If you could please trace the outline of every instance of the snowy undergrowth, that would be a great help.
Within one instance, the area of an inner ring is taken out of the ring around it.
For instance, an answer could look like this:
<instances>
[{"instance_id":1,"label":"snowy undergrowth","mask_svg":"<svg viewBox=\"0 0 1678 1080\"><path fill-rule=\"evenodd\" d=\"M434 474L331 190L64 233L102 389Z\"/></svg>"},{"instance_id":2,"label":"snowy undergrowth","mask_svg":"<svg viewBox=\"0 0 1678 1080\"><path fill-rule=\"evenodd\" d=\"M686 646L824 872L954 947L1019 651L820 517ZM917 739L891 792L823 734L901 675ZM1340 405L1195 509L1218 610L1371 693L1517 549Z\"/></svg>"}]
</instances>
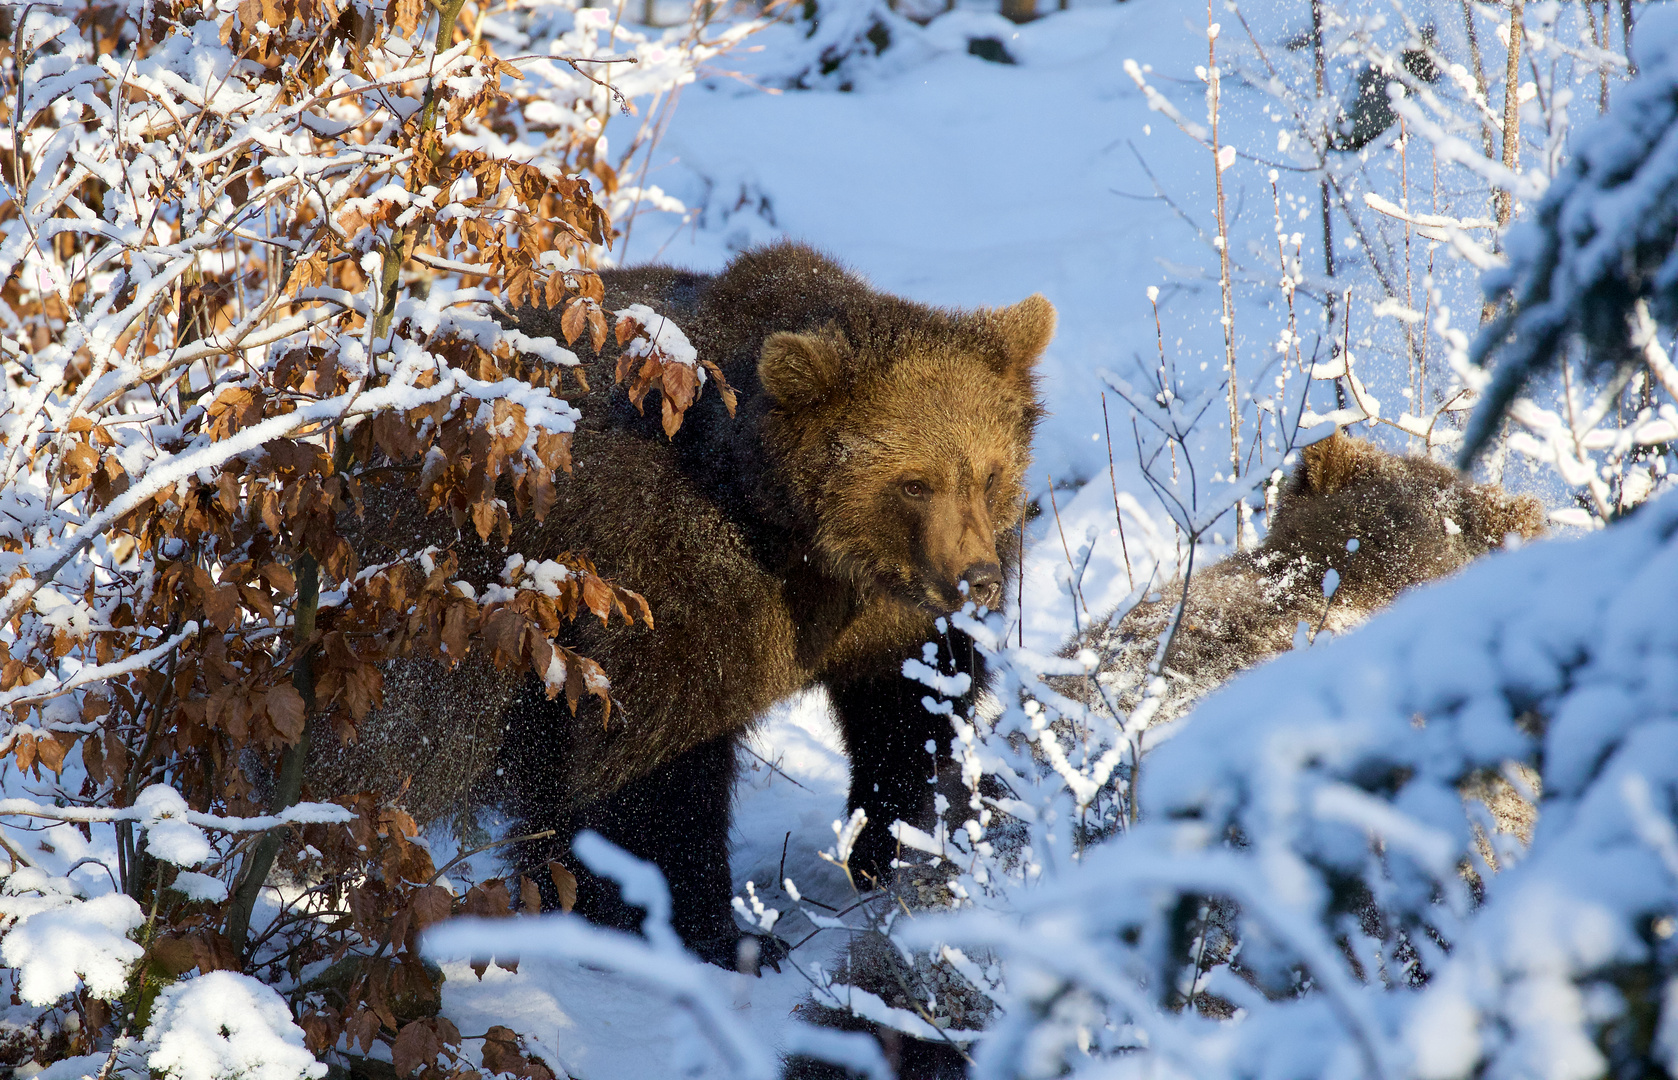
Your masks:
<instances>
[{"instance_id":1,"label":"snowy undergrowth","mask_svg":"<svg viewBox=\"0 0 1678 1080\"><path fill-rule=\"evenodd\" d=\"M1678 584L1678 507L1669 497L1600 536L1494 556L1452 581L1419 591L1338 644L1277 660L1231 684L1166 733L1143 767L1144 820L995 910L925 921L903 933L908 942L982 945L1007 962L1004 1019L979 1048L976 1076L1126 1075L1241 1076L1300 1075L1586 1077L1675 1063L1678 867L1673 820L1678 801L1678 648L1664 600ZM1530 853L1504 842L1495 874L1474 845L1474 824L1490 825L1457 791L1476 772L1505 770L1511 761L1539 768L1544 793ZM1205 1020L1201 992L1235 1007L1236 1023ZM1240 952L1213 956L1216 934L1233 935ZM1477 871L1477 896L1458 867Z\"/></svg>"},{"instance_id":2,"label":"snowy undergrowth","mask_svg":"<svg viewBox=\"0 0 1678 1080\"><path fill-rule=\"evenodd\" d=\"M975 1077L1361 1075L1387 1077L1533 1076L1572 1080L1675 1062L1678 904L1678 642L1665 603L1678 587L1678 504L1666 498L1601 534L1494 555L1455 578L1415 592L1351 636L1277 660L1237 680L1183 720L1151 732L1138 794L1147 812L1137 824L1091 821L1093 758L1114 733L1091 730L1087 749L1030 701L966 726L970 765L1009 781L1010 796L980 802L1028 824L1003 851L965 835L909 838L952 859L955 913L900 918L884 926L899 945L936 956L998 1004L997 1023L973 1046ZM524 926L515 940L489 924L440 946L452 955L503 948L566 959L464 990L453 1009L484 1016L538 987L561 1017L554 1040L605 1006L587 991L611 985L581 962L637 978L657 998L711 991L760 1018L747 1031L767 1051L805 1047L799 1024L765 1016L807 987L792 973L752 980L699 966L680 976L628 960L649 947L565 922ZM1495 872L1475 838L1492 820L1458 792L1466 780L1519 763L1538 770L1543 793L1531 850L1494 833ZM709 1076L752 1075L730 1040L746 1037L691 1011L658 1041ZM789 752L777 807L817 815L843 803L831 762ZM647 1062L625 1039L577 1051L578 1075L629 1075ZM1021 675L1057 666L1016 648L997 647L1005 694ZM819 735L820 701L807 701L777 729ZM859 1012L924 1037L912 1014L862 1004ZM791 779L827 773L828 789L800 792ZM1099 722L1062 702L1060 717ZM801 907L785 893L770 906ZM774 850L758 836L746 851Z\"/></svg>"}]
</instances>

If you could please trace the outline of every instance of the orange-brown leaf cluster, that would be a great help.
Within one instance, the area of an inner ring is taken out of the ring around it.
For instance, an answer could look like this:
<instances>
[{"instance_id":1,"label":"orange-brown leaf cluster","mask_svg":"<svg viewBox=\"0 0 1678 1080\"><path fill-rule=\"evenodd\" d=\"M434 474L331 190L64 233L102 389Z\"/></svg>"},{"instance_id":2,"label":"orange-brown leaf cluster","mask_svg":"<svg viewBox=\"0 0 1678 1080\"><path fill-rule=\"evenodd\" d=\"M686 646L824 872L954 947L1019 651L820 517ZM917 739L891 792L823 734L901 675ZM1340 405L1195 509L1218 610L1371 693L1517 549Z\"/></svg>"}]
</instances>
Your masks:
<instances>
[{"instance_id":1,"label":"orange-brown leaf cluster","mask_svg":"<svg viewBox=\"0 0 1678 1080\"><path fill-rule=\"evenodd\" d=\"M609 95L582 98L540 164L493 152L469 130L525 145L528 83L479 33L487 6L468 2L445 41L419 42L437 23L424 0L360 6L339 0L161 0L144 8L93 0L64 12L100 55L143 57L207 21L239 58L214 99L135 79L77 84L101 103L66 122L93 132L105 115L150 117L110 136L100 170L82 170L45 215L69 222L139 200L155 202L143 245L212 253L146 294L133 241L79 226L50 232L38 254L66 265L118 268L106 296L84 275L58 289L14 273L0 283L11 338L36 357L64 344L53 400L77 400L79 412L26 430L16 455L43 481L42 507L71 507L82 521L128 497L151 464L208 450L266 424L261 445L154 486L89 543L53 586L96 618L49 618L43 602L11 614L0 650L0 693L9 694L0 762L40 778L83 774L64 801L121 811L154 782L175 786L193 811L235 817L272 812L287 762L312 739L349 738L383 699L386 664L410 656L456 663L476 650L505 670L533 672L574 711L592 695L611 719L610 684L599 665L556 640L572 619L654 623L649 602L568 553L558 584L514 583L491 604L459 585L455 553L439 549L370 568L354 541L370 485L400 483L416 505L484 538L509 539L521 519L543 520L573 462L564 409L540 404L567 371L482 332L411 315L433 282L558 310L566 344L599 352L616 344L594 260L615 234L600 197L616 190L626 155L609 161L597 132L617 107ZM117 828L117 886L151 911L138 978L155 984L209 970L238 970L300 987L293 1001L311 1049L382 1046L401 1074L478 1076L453 1025L438 1015L440 975L418 957L416 934L450 914L533 911L547 888L563 909L576 902L576 878L556 862L545 881L470 882L456 869L442 876L400 802L359 792L304 791L353 810L350 823L286 828L278 868L293 881L277 918L240 943L232 900L193 900L169 887L177 871L152 859L140 829ZM638 404L658 388L671 435L700 391L698 371L654 351L619 373ZM254 117L252 104L297 118L287 137L341 163L328 186L307 170L275 167L268 143L247 136ZM123 1018L84 992L70 1002L83 1027L37 1063L109 1044ZM55 158L22 139L0 150L0 171L29 190L55 190ZM533 1080L552 1077L506 1027L484 1035L483 1065ZM0 77L17 90L55 50L15 53L20 36L0 35ZM210 872L235 887L260 839L222 837ZM70 333L89 311L128 311L134 318L102 343ZM114 673L76 690L75 710L48 707L59 677L107 664ZM463 44L465 78L429 80L420 43L435 53ZM56 123L48 113L11 116L24 94L2 93L0 128ZM362 408L370 396L400 386L402 407ZM14 555L36 542L5 533L0 548ZM735 398L716 367L705 366L732 412ZM143 172L157 181L143 193L123 188ZM0 203L0 223L18 220L16 201Z\"/></svg>"},{"instance_id":2,"label":"orange-brown leaf cluster","mask_svg":"<svg viewBox=\"0 0 1678 1080\"><path fill-rule=\"evenodd\" d=\"M645 327L632 318L619 316L614 334L621 348L614 379L626 385L630 402L641 412L645 397L653 388L660 391L663 430L668 438L673 438L682 423L685 412L697 397L700 390L700 370L693 364L669 357L657 345ZM730 416L734 415L737 404L736 392L729 386L720 368L712 360L700 359L699 364L715 383ZM638 352L627 347L638 338L647 341L643 351Z\"/></svg>"}]
</instances>

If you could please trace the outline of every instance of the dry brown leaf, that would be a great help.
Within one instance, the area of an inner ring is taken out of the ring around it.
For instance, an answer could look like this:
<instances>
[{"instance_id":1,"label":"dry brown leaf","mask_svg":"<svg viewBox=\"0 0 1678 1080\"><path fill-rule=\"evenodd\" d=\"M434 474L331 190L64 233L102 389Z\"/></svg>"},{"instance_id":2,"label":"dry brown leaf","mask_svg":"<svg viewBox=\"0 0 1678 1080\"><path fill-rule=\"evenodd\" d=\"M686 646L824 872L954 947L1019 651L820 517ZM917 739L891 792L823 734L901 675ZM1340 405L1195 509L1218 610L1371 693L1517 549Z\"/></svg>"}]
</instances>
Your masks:
<instances>
[{"instance_id":1,"label":"dry brown leaf","mask_svg":"<svg viewBox=\"0 0 1678 1080\"><path fill-rule=\"evenodd\" d=\"M164 935L155 940L152 944L150 952L152 960L170 977L182 975L198 965L192 941L183 936L171 935Z\"/></svg>"},{"instance_id":2,"label":"dry brown leaf","mask_svg":"<svg viewBox=\"0 0 1678 1080\"><path fill-rule=\"evenodd\" d=\"M674 407L671 398L667 395L661 395L662 428L668 439L673 438L681 426L684 418L683 412Z\"/></svg>"},{"instance_id":3,"label":"dry brown leaf","mask_svg":"<svg viewBox=\"0 0 1678 1080\"><path fill-rule=\"evenodd\" d=\"M303 698L291 684L281 684L268 689L264 701L265 709L276 730L286 739L288 744L294 744L302 737L306 716Z\"/></svg>"},{"instance_id":4,"label":"dry brown leaf","mask_svg":"<svg viewBox=\"0 0 1678 1080\"><path fill-rule=\"evenodd\" d=\"M574 299L566 306L561 319L561 330L567 345L573 345L587 324L587 302L579 297Z\"/></svg>"},{"instance_id":5,"label":"dry brown leaf","mask_svg":"<svg viewBox=\"0 0 1678 1080\"><path fill-rule=\"evenodd\" d=\"M441 1049L440 1043L432 1026L424 1021L412 1021L401 1028L392 1044L392 1063L398 1077L407 1077L420 1068L434 1064Z\"/></svg>"},{"instance_id":6,"label":"dry brown leaf","mask_svg":"<svg viewBox=\"0 0 1678 1080\"><path fill-rule=\"evenodd\" d=\"M520 895L521 913L528 914L539 914L542 908L541 897L538 887L528 876L520 876Z\"/></svg>"},{"instance_id":7,"label":"dry brown leaf","mask_svg":"<svg viewBox=\"0 0 1678 1080\"><path fill-rule=\"evenodd\" d=\"M218 586L207 591L202 598L202 605L206 619L217 628L224 631L232 629L239 622L239 591L236 585L227 584Z\"/></svg>"},{"instance_id":8,"label":"dry brown leaf","mask_svg":"<svg viewBox=\"0 0 1678 1080\"><path fill-rule=\"evenodd\" d=\"M471 514L473 525L481 540L487 540L490 534L494 531L497 521L497 506L493 496L487 496L472 505Z\"/></svg>"},{"instance_id":9,"label":"dry brown leaf","mask_svg":"<svg viewBox=\"0 0 1678 1080\"><path fill-rule=\"evenodd\" d=\"M612 606L611 590L602 579L592 574L588 574L582 578L582 597L584 605L604 623L608 622Z\"/></svg>"},{"instance_id":10,"label":"dry brown leaf","mask_svg":"<svg viewBox=\"0 0 1678 1080\"><path fill-rule=\"evenodd\" d=\"M307 258L295 263L284 290L286 295L294 295L303 289L310 288L326 280L329 256L325 250L318 250Z\"/></svg>"},{"instance_id":11,"label":"dry brown leaf","mask_svg":"<svg viewBox=\"0 0 1678 1080\"><path fill-rule=\"evenodd\" d=\"M392 25L401 30L405 35L412 34L417 27L422 11L421 0L395 0L390 9L391 13L390 18Z\"/></svg>"},{"instance_id":12,"label":"dry brown leaf","mask_svg":"<svg viewBox=\"0 0 1678 1080\"><path fill-rule=\"evenodd\" d=\"M518 1075L525 1063L523 1054L519 1047L516 1033L503 1025L494 1025L489 1027L484 1038L482 1061L484 1069L493 1075L508 1073Z\"/></svg>"},{"instance_id":13,"label":"dry brown leaf","mask_svg":"<svg viewBox=\"0 0 1678 1080\"><path fill-rule=\"evenodd\" d=\"M72 444L64 456L64 469L68 475L79 478L89 477L100 461L99 451L88 443L79 441Z\"/></svg>"},{"instance_id":14,"label":"dry brown leaf","mask_svg":"<svg viewBox=\"0 0 1678 1080\"><path fill-rule=\"evenodd\" d=\"M576 877L567 869L557 861L551 861L548 865L549 873L557 892L561 910L567 913L572 911L576 902L578 885Z\"/></svg>"},{"instance_id":15,"label":"dry brown leaf","mask_svg":"<svg viewBox=\"0 0 1678 1080\"><path fill-rule=\"evenodd\" d=\"M15 736L13 750L19 772L27 771L34 765L37 755L37 738L32 732L24 731Z\"/></svg>"},{"instance_id":16,"label":"dry brown leaf","mask_svg":"<svg viewBox=\"0 0 1678 1080\"><path fill-rule=\"evenodd\" d=\"M588 325L593 346L597 352L604 347L608 339L608 331L604 313L596 303L588 303L587 313Z\"/></svg>"},{"instance_id":17,"label":"dry brown leaf","mask_svg":"<svg viewBox=\"0 0 1678 1080\"><path fill-rule=\"evenodd\" d=\"M415 891L410 902L414 929L421 930L448 917L452 910L453 898L448 889L438 885L428 885Z\"/></svg>"},{"instance_id":18,"label":"dry brown leaf","mask_svg":"<svg viewBox=\"0 0 1678 1080\"><path fill-rule=\"evenodd\" d=\"M61 773L66 754L77 738L75 734L59 732L50 732L36 742L36 753L38 760L56 775Z\"/></svg>"}]
</instances>

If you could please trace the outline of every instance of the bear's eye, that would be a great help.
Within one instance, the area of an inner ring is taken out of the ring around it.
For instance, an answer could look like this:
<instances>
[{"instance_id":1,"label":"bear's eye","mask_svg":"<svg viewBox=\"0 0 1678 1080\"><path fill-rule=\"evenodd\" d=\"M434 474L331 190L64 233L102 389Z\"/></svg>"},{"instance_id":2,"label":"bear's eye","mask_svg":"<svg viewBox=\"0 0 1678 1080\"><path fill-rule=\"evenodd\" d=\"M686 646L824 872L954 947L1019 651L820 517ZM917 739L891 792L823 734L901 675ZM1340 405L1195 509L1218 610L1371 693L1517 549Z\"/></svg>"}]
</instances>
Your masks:
<instances>
[{"instance_id":1,"label":"bear's eye","mask_svg":"<svg viewBox=\"0 0 1678 1080\"><path fill-rule=\"evenodd\" d=\"M996 482L996 475L993 471L987 478L985 488L987 493L994 490Z\"/></svg>"},{"instance_id":2,"label":"bear's eye","mask_svg":"<svg viewBox=\"0 0 1678 1080\"><path fill-rule=\"evenodd\" d=\"M926 484L916 479L903 483L902 488L903 494L910 499L923 499L927 497L929 492Z\"/></svg>"}]
</instances>

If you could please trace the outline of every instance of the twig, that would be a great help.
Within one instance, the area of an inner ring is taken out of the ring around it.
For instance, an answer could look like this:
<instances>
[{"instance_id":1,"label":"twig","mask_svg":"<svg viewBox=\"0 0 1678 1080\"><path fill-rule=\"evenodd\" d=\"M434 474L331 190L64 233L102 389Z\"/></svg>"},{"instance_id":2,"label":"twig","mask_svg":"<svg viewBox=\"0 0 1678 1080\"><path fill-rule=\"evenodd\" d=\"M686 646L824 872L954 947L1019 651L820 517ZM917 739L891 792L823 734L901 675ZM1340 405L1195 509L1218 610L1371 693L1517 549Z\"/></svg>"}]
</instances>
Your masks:
<instances>
[{"instance_id":1,"label":"twig","mask_svg":"<svg viewBox=\"0 0 1678 1080\"><path fill-rule=\"evenodd\" d=\"M1218 233L1216 243L1220 261L1221 323L1224 337L1231 438L1231 470L1234 477L1240 477L1242 464L1239 451L1241 421L1240 396L1235 345L1235 314L1230 265L1225 190L1222 175L1227 165L1219 137L1221 78L1216 59L1217 24L1213 22L1212 0L1207 1L1208 64L1207 73L1215 188L1215 210ZM1235 545L1237 552L1244 549L1246 508L1244 502L1236 506Z\"/></svg>"},{"instance_id":2,"label":"twig","mask_svg":"<svg viewBox=\"0 0 1678 1080\"><path fill-rule=\"evenodd\" d=\"M1502 164L1511 171L1515 169L1519 156L1519 70L1521 46L1524 35L1524 0L1510 0L1510 17L1503 124ZM1507 225L1513 210L1514 191L1500 187L1495 198L1496 216L1500 227Z\"/></svg>"},{"instance_id":3,"label":"twig","mask_svg":"<svg viewBox=\"0 0 1678 1080\"><path fill-rule=\"evenodd\" d=\"M765 758L750 747L742 743L742 748L774 772L779 774L799 788L806 790L810 790L774 763ZM784 864L784 850L783 852L783 866Z\"/></svg>"},{"instance_id":4,"label":"twig","mask_svg":"<svg viewBox=\"0 0 1678 1080\"><path fill-rule=\"evenodd\" d=\"M623 63L636 64L638 60L632 57L593 58L581 57L573 57L555 54L528 54L506 59L505 63L515 63L521 61L546 59L563 62L570 66L574 72L586 80L606 90L617 102L620 108L625 114L629 113L628 101L616 87L590 74L579 67L579 63L597 63L608 64Z\"/></svg>"},{"instance_id":5,"label":"twig","mask_svg":"<svg viewBox=\"0 0 1678 1080\"><path fill-rule=\"evenodd\" d=\"M482 852L506 845L527 841L547 838L555 835L556 830L549 829L538 832L515 837L505 838L487 843L458 854L430 877L425 883L428 887L433 884L451 869L460 863Z\"/></svg>"},{"instance_id":6,"label":"twig","mask_svg":"<svg viewBox=\"0 0 1678 1080\"><path fill-rule=\"evenodd\" d=\"M1101 397L1104 425L1110 468L1110 478L1112 482L1115 508L1115 514L1124 562L1127 574L1127 583L1131 591L1135 590L1133 574L1123 529L1122 520L1116 483L1116 468L1113 455L1107 405L1104 390Z\"/></svg>"},{"instance_id":7,"label":"twig","mask_svg":"<svg viewBox=\"0 0 1678 1080\"><path fill-rule=\"evenodd\" d=\"M13 861L12 868L15 872L17 862L27 867L36 868L37 864L32 861L2 835L0 835L0 848L4 850Z\"/></svg>"},{"instance_id":8,"label":"twig","mask_svg":"<svg viewBox=\"0 0 1678 1080\"><path fill-rule=\"evenodd\" d=\"M1055 496L1052 476L1050 476L1048 490L1057 527L1070 571L1076 576L1077 569L1072 558L1062 525ZM1069 581L1076 604L1074 610L1074 620L1076 624L1077 607L1083 607L1086 620L1089 616L1089 611L1079 588L1078 582L1075 578Z\"/></svg>"},{"instance_id":9,"label":"twig","mask_svg":"<svg viewBox=\"0 0 1678 1080\"><path fill-rule=\"evenodd\" d=\"M1023 592L1025 554L1025 506L1022 502L1018 525L1019 547L1017 558L1017 596L1018 642L1020 647L1024 647L1024 625Z\"/></svg>"}]
</instances>

